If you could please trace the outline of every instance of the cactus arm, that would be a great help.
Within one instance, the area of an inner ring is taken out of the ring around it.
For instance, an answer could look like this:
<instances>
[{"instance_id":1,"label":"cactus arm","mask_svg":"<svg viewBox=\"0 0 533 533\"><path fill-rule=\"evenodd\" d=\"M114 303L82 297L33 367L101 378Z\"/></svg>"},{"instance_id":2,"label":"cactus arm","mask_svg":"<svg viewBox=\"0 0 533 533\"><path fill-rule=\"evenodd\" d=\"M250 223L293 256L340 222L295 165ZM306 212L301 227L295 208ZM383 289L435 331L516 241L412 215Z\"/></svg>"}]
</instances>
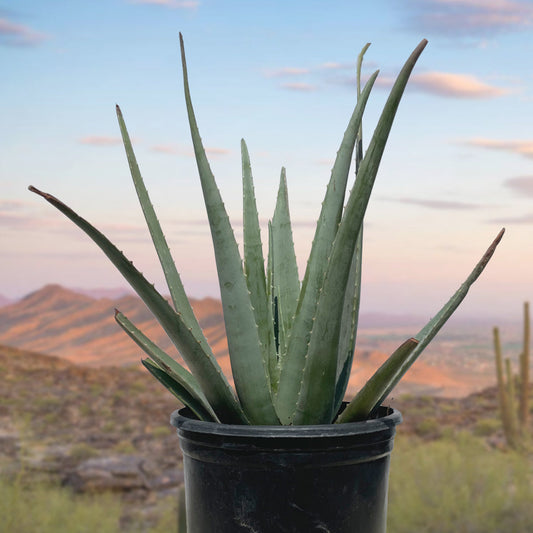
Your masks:
<instances>
[{"instance_id":1,"label":"cactus arm","mask_svg":"<svg viewBox=\"0 0 533 533\"><path fill-rule=\"evenodd\" d=\"M347 282L358 235L390 130L403 93L410 75L427 42L423 40L416 48L406 62L399 74L388 98L373 135L368 149L362 161L356 181L348 200L343 217L336 236L318 303L309 346L295 420L299 423L326 423L331 421L335 396L335 383L337 368L337 358L342 307L338 302L342 302L345 294Z\"/></svg>"},{"instance_id":2,"label":"cactus arm","mask_svg":"<svg viewBox=\"0 0 533 533\"><path fill-rule=\"evenodd\" d=\"M275 210L271 224L274 253L273 257L274 263L274 294L277 298L279 322L279 346L280 363L282 367L287 348L288 339L296 310L300 286L290 216L285 168L282 168Z\"/></svg>"},{"instance_id":3,"label":"cactus arm","mask_svg":"<svg viewBox=\"0 0 533 533\"><path fill-rule=\"evenodd\" d=\"M182 386L182 384L177 382L171 375L164 371L152 361L148 359L141 360L143 365L150 373L154 377L177 398L185 405L190 408L199 419L205 421L211 421L215 422L219 419L213 417L210 411L207 411L204 407L204 405L197 401L197 398L191 396L189 391Z\"/></svg>"},{"instance_id":4,"label":"cactus arm","mask_svg":"<svg viewBox=\"0 0 533 533\"><path fill-rule=\"evenodd\" d=\"M194 335L208 346L203 332L194 314L190 303L187 297L179 274L177 270L164 235L150 199L139 169L132 145L121 110L117 104L116 112L130 170L137 194L151 237L159 258L175 309L180 312L183 320L193 331Z\"/></svg>"},{"instance_id":5,"label":"cactus arm","mask_svg":"<svg viewBox=\"0 0 533 533\"><path fill-rule=\"evenodd\" d=\"M365 398L366 394L365 387L358 393L350 403L350 412L357 412L358 416L367 417L376 409L377 409L420 355L424 349L447 321L466 296L471 286L475 282L486 266L494 253L498 244L503 236L504 230L502 229L465 281L438 313L418 333L415 338L418 344L397 361L392 361L391 364L395 369L394 373L386 377L381 388L381 396L375 398L371 411L364 414L364 410L358 407L359 402L369 405ZM340 421L353 421L346 414Z\"/></svg>"},{"instance_id":6,"label":"cactus arm","mask_svg":"<svg viewBox=\"0 0 533 533\"><path fill-rule=\"evenodd\" d=\"M244 269L248 288L261 343L264 364L267 369L270 380L270 386L273 391L277 388L277 378L275 368L277 356L272 325L273 321L272 310L267 294L267 285L258 214L249 155L245 141L241 140L242 167L243 179L243 218L244 252Z\"/></svg>"},{"instance_id":7,"label":"cactus arm","mask_svg":"<svg viewBox=\"0 0 533 533\"><path fill-rule=\"evenodd\" d=\"M508 445L513 448L518 447L519 443L513 421L513 415L510 397L508 387L505 382L504 367L499 330L496 326L493 329L493 337L495 356L496 373L497 377L499 406L503 429Z\"/></svg>"},{"instance_id":8,"label":"cactus arm","mask_svg":"<svg viewBox=\"0 0 533 533\"><path fill-rule=\"evenodd\" d=\"M505 385L503 360L499 330L499 328L495 327L493 329L493 339L495 358L496 378L497 376L498 392L499 402L502 420L505 430L506 424L506 418L505 416L508 410L507 406L508 402L508 391Z\"/></svg>"},{"instance_id":9,"label":"cactus arm","mask_svg":"<svg viewBox=\"0 0 533 533\"><path fill-rule=\"evenodd\" d=\"M514 379L510 358L506 356L505 361L505 370L507 386L508 395L508 399L510 419L510 426L513 434L517 440L520 434L519 429L519 421L517 416L516 401L516 395Z\"/></svg>"},{"instance_id":10,"label":"cactus arm","mask_svg":"<svg viewBox=\"0 0 533 533\"><path fill-rule=\"evenodd\" d=\"M190 329L183 321L180 316L144 277L114 244L93 226L62 202L53 196L30 186L29 190L41 196L60 211L89 236L101 249L137 293L157 319L188 365L196 376L210 404L222 422L231 423L247 423L247 420L235 399L232 390L210 350L206 349L200 340L196 338Z\"/></svg>"},{"instance_id":11,"label":"cactus arm","mask_svg":"<svg viewBox=\"0 0 533 533\"><path fill-rule=\"evenodd\" d=\"M412 338L406 341L396 349L393 353L373 375L365 384L356 397L357 401L351 401L336 422L341 423L352 422L367 419L374 408L376 403L376 399L386 396L388 383L397 380L397 375L399 370L419 343L416 339Z\"/></svg>"},{"instance_id":12,"label":"cactus arm","mask_svg":"<svg viewBox=\"0 0 533 533\"><path fill-rule=\"evenodd\" d=\"M116 310L115 313L115 320L126 333L150 358L161 371L168 375L170 379L176 382L181 392L182 388L188 396L181 400L196 413L198 409L197 404L201 407L203 411L209 413L209 420L219 421L216 415L209 404L196 379L193 375L175 360L167 354L142 332L123 314Z\"/></svg>"},{"instance_id":13,"label":"cactus arm","mask_svg":"<svg viewBox=\"0 0 533 533\"><path fill-rule=\"evenodd\" d=\"M362 119L363 113L378 72L375 72L366 84L353 112L339 148L326 191L303 281L301 287L296 314L291 331L287 358L280 370L280 380L277 401L278 414L284 424L290 423L297 401L311 331L319 292L322 285L329 255L341 218L349 170L356 139Z\"/></svg>"},{"instance_id":14,"label":"cactus arm","mask_svg":"<svg viewBox=\"0 0 533 533\"><path fill-rule=\"evenodd\" d=\"M244 411L252 424L280 424L272 400L267 369L264 365L259 335L242 266L241 258L231 225L219 191L209 165L201 139L193 109L189 86L183 39L180 33L180 40L185 98L192 139L213 241L231 363L233 376L238 396Z\"/></svg>"},{"instance_id":15,"label":"cactus arm","mask_svg":"<svg viewBox=\"0 0 533 533\"><path fill-rule=\"evenodd\" d=\"M519 417L522 428L527 431L529 420L529 413L530 409L529 400L529 370L530 348L530 322L529 303L525 301L524 306L523 344L523 350L520 359L520 398Z\"/></svg>"}]
</instances>

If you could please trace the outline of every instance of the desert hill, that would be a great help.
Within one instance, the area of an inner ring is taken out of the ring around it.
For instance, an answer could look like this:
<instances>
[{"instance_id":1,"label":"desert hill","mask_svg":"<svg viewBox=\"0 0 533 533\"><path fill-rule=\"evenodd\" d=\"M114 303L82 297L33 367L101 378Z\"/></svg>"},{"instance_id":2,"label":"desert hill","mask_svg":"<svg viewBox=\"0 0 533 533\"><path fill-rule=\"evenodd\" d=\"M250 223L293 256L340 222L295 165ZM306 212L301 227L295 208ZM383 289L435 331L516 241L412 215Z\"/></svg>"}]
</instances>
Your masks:
<instances>
[{"instance_id":1,"label":"desert hill","mask_svg":"<svg viewBox=\"0 0 533 533\"><path fill-rule=\"evenodd\" d=\"M159 325L140 299L132 294L113 299L96 298L54 285L48 285L9 305L0 308L0 343L22 349L50 354L78 364L95 367L137 365L144 354L123 332L114 320L114 308L119 309L163 349L179 359L178 354ZM406 376L398 389L397 393L434 394L459 397L483 388L494 381L492 358L484 359L479 357L469 332L466 337L461 335L449 336L445 342L434 342ZM406 338L416 332L417 326L412 324L416 319L406 317L395 326L387 328L379 327L379 317L370 316L361 318L355 362L350 382L349 394L353 394L383 362L388 354ZM193 309L223 370L229 378L231 373L221 304L218 300L208 298L200 300L192 300ZM462 351L467 344L472 353ZM441 357L434 357L435 350ZM490 349L490 339L487 334Z\"/></svg>"},{"instance_id":2,"label":"desert hill","mask_svg":"<svg viewBox=\"0 0 533 533\"><path fill-rule=\"evenodd\" d=\"M165 350L176 353L167 337L140 299L132 295L127 295L115 300L107 298L93 298L64 288L59 285L48 285L10 305L0 308L0 342L12 346L56 355L77 363L96 366L128 364L139 360L141 352L114 321L114 310L118 309L122 312ZM227 352L221 305L216 299L192 300L194 310L216 354L223 357Z\"/></svg>"}]
</instances>

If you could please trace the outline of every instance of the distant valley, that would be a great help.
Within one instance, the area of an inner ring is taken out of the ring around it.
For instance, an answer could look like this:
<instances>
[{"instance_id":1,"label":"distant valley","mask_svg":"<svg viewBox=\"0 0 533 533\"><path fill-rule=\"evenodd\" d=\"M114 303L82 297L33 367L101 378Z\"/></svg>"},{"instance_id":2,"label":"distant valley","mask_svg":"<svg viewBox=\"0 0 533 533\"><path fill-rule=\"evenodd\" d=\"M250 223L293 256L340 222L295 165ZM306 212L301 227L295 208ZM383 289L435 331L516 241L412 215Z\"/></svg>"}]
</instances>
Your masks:
<instances>
[{"instance_id":1,"label":"distant valley","mask_svg":"<svg viewBox=\"0 0 533 533\"><path fill-rule=\"evenodd\" d=\"M114 308L119 309L162 348L178 358L178 354L158 324L140 300L134 295L117 296L117 292L102 293L113 297L95 297L56 285L48 285L15 302L0 307L0 343L19 348L54 355L82 365L97 366L115 366L136 365L144 355L114 322ZM454 322L444 328L404 379L396 393L428 394L455 397L464 396L494 383L494 376L491 341L491 328L489 324L465 324ZM423 321L414 317L401 317L362 314L360 321L356 357L350 383L352 393L375 371L393 349L423 326ZM192 300L194 311L222 368L227 375L231 375L221 304L218 300L208 298L200 300ZM520 342L520 327L508 325L505 334L510 341ZM510 345L506 347L514 356L519 346Z\"/></svg>"}]
</instances>

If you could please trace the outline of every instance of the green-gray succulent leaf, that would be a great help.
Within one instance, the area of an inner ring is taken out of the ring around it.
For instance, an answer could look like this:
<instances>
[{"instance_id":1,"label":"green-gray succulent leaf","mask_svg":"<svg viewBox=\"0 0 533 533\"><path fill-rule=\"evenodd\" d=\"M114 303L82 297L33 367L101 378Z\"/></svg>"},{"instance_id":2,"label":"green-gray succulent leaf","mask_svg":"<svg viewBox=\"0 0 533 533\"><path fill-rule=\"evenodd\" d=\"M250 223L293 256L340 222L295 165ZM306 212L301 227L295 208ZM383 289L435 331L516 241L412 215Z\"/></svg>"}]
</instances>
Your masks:
<instances>
[{"instance_id":1,"label":"green-gray succulent leaf","mask_svg":"<svg viewBox=\"0 0 533 533\"><path fill-rule=\"evenodd\" d=\"M190 395L189 391L172 376L149 359L144 359L140 361L150 373L177 398L186 406L190 408L199 420L217 422L217 419L212 416L212 413L205 409L203 404L197 401L197 398Z\"/></svg>"},{"instance_id":2,"label":"green-gray succulent leaf","mask_svg":"<svg viewBox=\"0 0 533 533\"><path fill-rule=\"evenodd\" d=\"M289 424L296 407L313 322L316 312L316 307L332 247L341 217L350 167L357 135L361 124L363 113L378 72L368 80L353 112L339 148L327 188L311 249L304 278L301 286L296 315L291 330L288 349L288 355L281 368L279 388L277 398L277 411L283 424Z\"/></svg>"},{"instance_id":3,"label":"green-gray succulent leaf","mask_svg":"<svg viewBox=\"0 0 533 533\"><path fill-rule=\"evenodd\" d=\"M278 315L281 319L279 326L280 363L283 367L283 360L287 352L288 340L296 310L300 289L300 285L291 224L285 168L282 167L275 211L271 222L274 269L273 267L274 276L273 283L275 296L277 297Z\"/></svg>"},{"instance_id":4,"label":"green-gray succulent leaf","mask_svg":"<svg viewBox=\"0 0 533 533\"><path fill-rule=\"evenodd\" d=\"M362 224L358 237L350 271L346 291L343 302L344 308L341 321L340 339L339 343L335 397L333 413L338 413L349 383L353 361L356 342L360 302L362 267L363 235L363 226ZM358 131L355 148L355 167L357 175L363 157L362 122ZM363 58L371 43L367 43L358 56L356 74L357 96L361 98L361 75Z\"/></svg>"},{"instance_id":5,"label":"green-gray succulent leaf","mask_svg":"<svg viewBox=\"0 0 533 533\"><path fill-rule=\"evenodd\" d=\"M363 227L361 227L358 237L351 266L347 285L343 303L343 311L341 321L338 355L335 398L333 413L337 413L344 398L350 377L355 348L358 320L360 299L362 264Z\"/></svg>"},{"instance_id":6,"label":"green-gray succulent leaf","mask_svg":"<svg viewBox=\"0 0 533 533\"><path fill-rule=\"evenodd\" d=\"M141 331L123 314L117 310L115 313L115 320L127 334L150 358L156 365L179 385L188 395L187 405L196 412L197 408L190 405L193 403L201 406L203 411L209 413L211 420L218 421L218 418L209 404L197 380L191 373L165 352Z\"/></svg>"},{"instance_id":7,"label":"green-gray succulent leaf","mask_svg":"<svg viewBox=\"0 0 533 533\"><path fill-rule=\"evenodd\" d=\"M272 391L277 390L277 358L274 335L272 326L273 322L272 310L267 293L267 284L259 221L249 154L245 141L241 140L243 183L243 230L244 252L244 271L261 343L264 364L268 371Z\"/></svg>"},{"instance_id":8,"label":"green-gray succulent leaf","mask_svg":"<svg viewBox=\"0 0 533 533\"><path fill-rule=\"evenodd\" d=\"M230 358L235 386L243 409L251 423L259 425L272 424L279 424L271 395L268 371L263 359L258 328L256 324L237 243L223 202L212 172L202 143L193 109L189 86L183 39L180 33L180 40L185 98L192 140L213 241Z\"/></svg>"},{"instance_id":9,"label":"green-gray succulent leaf","mask_svg":"<svg viewBox=\"0 0 533 533\"><path fill-rule=\"evenodd\" d=\"M334 242L320 294L306 358L303 378L294 419L296 424L327 423L337 414L333 412L337 371L337 357L341 322L343 307L338 303L343 301L358 236L379 166L395 115L410 75L427 42L423 40L415 49L404 65L395 82L380 117L367 151L361 163L355 184L351 192Z\"/></svg>"},{"instance_id":10,"label":"green-gray succulent leaf","mask_svg":"<svg viewBox=\"0 0 533 533\"><path fill-rule=\"evenodd\" d=\"M415 338L416 344L412 351L406 351L401 358L388 360L385 364L389 370L387 376L372 377L370 381L380 383L379 392L370 401L364 387L350 403L354 405L349 412L357 413L358 420L367 417L377 409L398 383L407 371L465 298L470 288L488 264L504 234L504 229L502 229L464 282L449 300L441 309L418 333ZM355 417L343 414L340 421L353 421Z\"/></svg>"},{"instance_id":11,"label":"green-gray succulent leaf","mask_svg":"<svg viewBox=\"0 0 533 533\"><path fill-rule=\"evenodd\" d=\"M61 212L88 235L100 248L152 312L182 356L197 379L207 399L221 421L227 423L246 424L248 421L236 399L226 378L207 344L196 338L189 326L185 324L181 317L145 278L114 244L104 235L87 221L81 217L65 204L53 196L30 186L31 191L41 196Z\"/></svg>"},{"instance_id":12,"label":"green-gray succulent leaf","mask_svg":"<svg viewBox=\"0 0 533 533\"><path fill-rule=\"evenodd\" d=\"M396 349L393 353L373 375L365 384L359 392L349 404L337 420L338 423L344 423L357 421L367 419L375 408L377 403L387 391L389 383L396 381L403 366L419 344L417 339L411 338L406 341Z\"/></svg>"},{"instance_id":13,"label":"green-gray succulent leaf","mask_svg":"<svg viewBox=\"0 0 533 533\"><path fill-rule=\"evenodd\" d=\"M198 323L186 294L179 274L177 270L166 240L143 180L121 110L117 104L116 111L120 129L132 177L140 204L155 248L157 252L165 277L175 309L180 312L183 320L192 329L195 336L207 345L204 334Z\"/></svg>"}]
</instances>

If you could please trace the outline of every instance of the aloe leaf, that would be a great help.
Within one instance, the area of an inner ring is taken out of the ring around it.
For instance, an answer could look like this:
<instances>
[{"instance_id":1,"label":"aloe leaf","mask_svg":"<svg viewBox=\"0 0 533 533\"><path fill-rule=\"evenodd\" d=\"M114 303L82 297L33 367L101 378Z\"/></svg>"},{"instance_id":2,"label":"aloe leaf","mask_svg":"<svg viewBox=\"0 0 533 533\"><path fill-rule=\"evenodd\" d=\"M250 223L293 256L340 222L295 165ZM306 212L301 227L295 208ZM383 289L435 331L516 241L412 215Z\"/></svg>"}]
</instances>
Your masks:
<instances>
[{"instance_id":1,"label":"aloe leaf","mask_svg":"<svg viewBox=\"0 0 533 533\"><path fill-rule=\"evenodd\" d=\"M92 225L55 197L30 186L29 190L41 196L66 216L89 236L101 249L137 293L157 319L165 331L197 378L200 385L210 404L221 421L227 423L244 423L248 422L234 396L230 386L210 350L202 341L196 338L192 331L183 321L180 314L173 309L168 303L113 243Z\"/></svg>"},{"instance_id":2,"label":"aloe leaf","mask_svg":"<svg viewBox=\"0 0 533 533\"><path fill-rule=\"evenodd\" d=\"M277 389L277 357L272 325L273 321L272 311L267 294L267 285L259 221L249 155L245 141L241 140L243 179L243 224L244 246L244 271L261 343L264 364L268 371L271 390Z\"/></svg>"},{"instance_id":3,"label":"aloe leaf","mask_svg":"<svg viewBox=\"0 0 533 533\"><path fill-rule=\"evenodd\" d=\"M212 416L211 412L207 411L201 403L197 401L197 398L191 396L188 390L184 387L170 375L159 367L152 361L148 359L144 359L140 361L150 373L177 398L186 406L190 408L199 420L216 422L218 420Z\"/></svg>"},{"instance_id":4,"label":"aloe leaf","mask_svg":"<svg viewBox=\"0 0 533 533\"><path fill-rule=\"evenodd\" d=\"M185 98L192 139L213 241L231 363L233 376L238 396L244 411L252 424L262 425L279 423L271 397L269 376L262 357L259 335L242 266L242 262L235 237L224 205L206 156L199 132L191 100L183 40L180 33L180 42L183 72Z\"/></svg>"},{"instance_id":5,"label":"aloe leaf","mask_svg":"<svg viewBox=\"0 0 533 533\"><path fill-rule=\"evenodd\" d=\"M175 309L180 312L185 323L192 328L194 335L207 344L204 334L198 323L186 294L184 288L167 243L141 175L122 113L117 104L116 111L120 129L132 177L136 190L150 234L161 264Z\"/></svg>"},{"instance_id":6,"label":"aloe leaf","mask_svg":"<svg viewBox=\"0 0 533 533\"><path fill-rule=\"evenodd\" d=\"M349 412L357 413L357 419L368 417L373 410L377 409L398 383L407 371L465 298L471 286L478 278L490 260L503 236L505 230L502 229L465 281L436 315L418 333L415 338L417 344L412 351L406 352L402 358L385 363L389 369L387 375L379 375L370 379L380 384L373 395L363 389L356 395L350 404L352 406ZM350 421L355 420L354 416L343 413L340 421Z\"/></svg>"},{"instance_id":7,"label":"aloe leaf","mask_svg":"<svg viewBox=\"0 0 533 533\"><path fill-rule=\"evenodd\" d=\"M348 200L334 243L319 300L305 364L304 374L296 414L294 418L296 424L319 423L328 423L334 415L335 386L340 328L343 308L338 303L343 301L356 244L377 172L399 103L410 75L418 58L428 42L423 39L408 59L397 77L383 110L373 135L368 149L361 163L356 181Z\"/></svg>"},{"instance_id":8,"label":"aloe leaf","mask_svg":"<svg viewBox=\"0 0 533 533\"><path fill-rule=\"evenodd\" d=\"M274 339L275 352L276 358L271 360L270 371L276 382L275 392L277 392L277 388L279 385L279 373L280 369L279 362L280 336L280 322L278 300L275 294L274 283L274 251L272 231L272 222L268 221L268 233L269 237L268 244L267 273L267 298L272 314L272 328Z\"/></svg>"},{"instance_id":9,"label":"aloe leaf","mask_svg":"<svg viewBox=\"0 0 533 533\"><path fill-rule=\"evenodd\" d=\"M384 395L388 388L389 383L396 380L398 369L402 367L419 345L419 340L412 338L406 341L395 350L392 354L365 384L356 396L349 404L337 420L338 423L352 422L367 419L376 406L376 400Z\"/></svg>"},{"instance_id":10,"label":"aloe leaf","mask_svg":"<svg viewBox=\"0 0 533 533\"><path fill-rule=\"evenodd\" d=\"M279 318L281 316L279 342L280 364L283 365L283 359L286 353L288 338L296 310L300 287L290 216L285 168L282 168L281 173L276 205L271 225L272 231L272 243L274 251L274 279L273 283L275 296L277 297Z\"/></svg>"},{"instance_id":11,"label":"aloe leaf","mask_svg":"<svg viewBox=\"0 0 533 533\"><path fill-rule=\"evenodd\" d=\"M358 235L347 285L344 297L344 309L342 314L339 347L337 358L337 383L335 387L335 401L333 413L338 412L347 389L351 373L357 336L357 325L359 321L359 307L361 299L361 276L363 265L363 224ZM355 144L355 171L356 177L363 158L363 126L361 122ZM368 42L363 48L357 59L356 79L357 87L357 98L361 98L361 71L363 64L363 57L370 46Z\"/></svg>"},{"instance_id":12,"label":"aloe leaf","mask_svg":"<svg viewBox=\"0 0 533 533\"><path fill-rule=\"evenodd\" d=\"M330 252L341 218L347 182L355 143L366 104L378 72L375 72L368 81L355 107L344 135L334 164L319 218L304 278L302 284L295 318L291 330L288 349L288 355L280 372L280 380L277 401L277 411L283 424L289 424L297 402L313 321L316 311L316 303L322 286Z\"/></svg>"},{"instance_id":13,"label":"aloe leaf","mask_svg":"<svg viewBox=\"0 0 533 533\"><path fill-rule=\"evenodd\" d=\"M205 412L209 413L211 420L218 420L214 412L209 404L196 379L192 374L160 348L131 322L125 315L116 310L115 315L115 320L128 335L150 358L154 363L183 389L187 394L189 399L185 403L195 411L199 408L191 406L191 403L198 404Z\"/></svg>"},{"instance_id":14,"label":"aloe leaf","mask_svg":"<svg viewBox=\"0 0 533 533\"><path fill-rule=\"evenodd\" d=\"M268 222L268 245L267 268L266 280L267 288L267 296L271 306L273 308L274 293L273 286L273 274L274 252L273 247L272 228L272 224L270 219Z\"/></svg>"},{"instance_id":15,"label":"aloe leaf","mask_svg":"<svg viewBox=\"0 0 533 533\"><path fill-rule=\"evenodd\" d=\"M350 270L348 281L343 303L344 307L341 321L340 338L339 344L334 408L332 413L337 413L343 400L350 378L356 342L361 290L363 237L363 224L358 236ZM362 122L358 132L355 148L355 167L357 176L363 156L362 135ZM356 74L357 96L361 98L361 74L363 58L371 43L367 43L359 54L357 62Z\"/></svg>"},{"instance_id":16,"label":"aloe leaf","mask_svg":"<svg viewBox=\"0 0 533 533\"><path fill-rule=\"evenodd\" d=\"M334 415L335 384L342 306L337 304L343 300L357 239L368 203L379 165L394 118L407 82L417 60L427 43L424 39L416 48L406 62L395 82L383 110L373 135L368 149L361 163L355 184L351 192L335 239L319 299L305 363L305 368L294 421L299 424L316 423L328 423Z\"/></svg>"},{"instance_id":17,"label":"aloe leaf","mask_svg":"<svg viewBox=\"0 0 533 533\"><path fill-rule=\"evenodd\" d=\"M350 377L355 347L358 321L360 297L362 265L362 254L363 228L361 227L358 237L352 261L346 290L343 303L344 307L341 320L339 345L337 359L337 370L335 398L333 413L338 412L346 391Z\"/></svg>"}]
</instances>

